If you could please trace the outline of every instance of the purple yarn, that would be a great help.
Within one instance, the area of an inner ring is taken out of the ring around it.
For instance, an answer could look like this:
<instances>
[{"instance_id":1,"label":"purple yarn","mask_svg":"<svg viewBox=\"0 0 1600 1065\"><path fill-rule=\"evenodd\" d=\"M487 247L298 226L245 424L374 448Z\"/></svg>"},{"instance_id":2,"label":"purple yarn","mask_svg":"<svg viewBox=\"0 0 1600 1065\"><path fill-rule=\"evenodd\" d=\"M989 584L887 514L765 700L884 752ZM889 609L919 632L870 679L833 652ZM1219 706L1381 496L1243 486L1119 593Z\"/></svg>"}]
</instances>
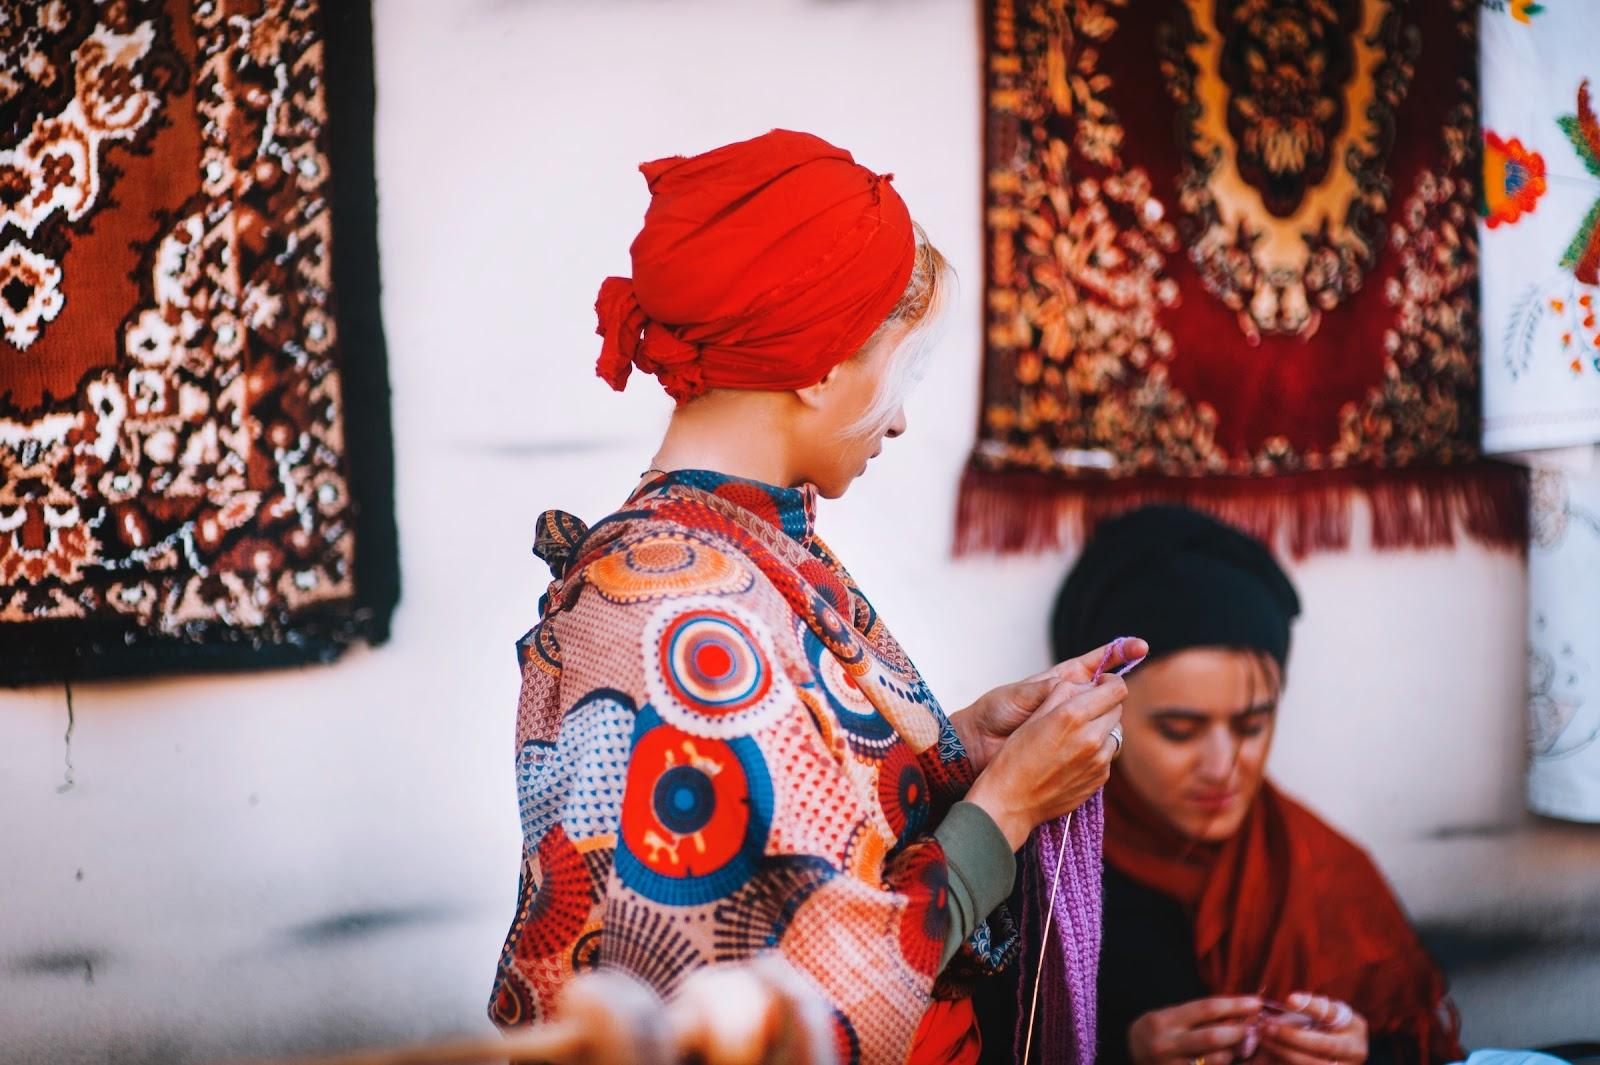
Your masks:
<instances>
[{"instance_id":1,"label":"purple yarn","mask_svg":"<svg viewBox=\"0 0 1600 1065\"><path fill-rule=\"evenodd\" d=\"M1018 1019L1013 1056L1022 1062L1037 971L1039 986L1031 1062L1093 1065L1096 1039L1096 986L1102 934L1102 848L1104 832L1103 796L1098 791L1075 812L1068 828L1065 817L1039 826L1028 840L1022 896L1023 968L1018 981ZM1064 847L1065 851L1048 942L1040 941L1055 871Z\"/></svg>"}]
</instances>

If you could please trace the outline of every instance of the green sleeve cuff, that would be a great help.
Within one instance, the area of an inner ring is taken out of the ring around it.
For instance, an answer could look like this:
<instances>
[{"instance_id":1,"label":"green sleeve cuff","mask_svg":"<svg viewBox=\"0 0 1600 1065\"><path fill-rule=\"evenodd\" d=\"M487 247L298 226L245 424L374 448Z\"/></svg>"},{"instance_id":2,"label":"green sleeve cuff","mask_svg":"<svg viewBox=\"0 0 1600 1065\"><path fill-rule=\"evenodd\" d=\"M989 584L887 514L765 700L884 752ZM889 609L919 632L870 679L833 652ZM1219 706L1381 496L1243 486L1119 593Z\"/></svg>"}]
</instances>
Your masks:
<instances>
[{"instance_id":1,"label":"green sleeve cuff","mask_svg":"<svg viewBox=\"0 0 1600 1065\"><path fill-rule=\"evenodd\" d=\"M948 870L950 915L951 919L940 967L953 957L961 945L994 910L1010 896L1016 873L1016 858L1004 835L985 811L971 802L956 802L933 833L944 852Z\"/></svg>"}]
</instances>

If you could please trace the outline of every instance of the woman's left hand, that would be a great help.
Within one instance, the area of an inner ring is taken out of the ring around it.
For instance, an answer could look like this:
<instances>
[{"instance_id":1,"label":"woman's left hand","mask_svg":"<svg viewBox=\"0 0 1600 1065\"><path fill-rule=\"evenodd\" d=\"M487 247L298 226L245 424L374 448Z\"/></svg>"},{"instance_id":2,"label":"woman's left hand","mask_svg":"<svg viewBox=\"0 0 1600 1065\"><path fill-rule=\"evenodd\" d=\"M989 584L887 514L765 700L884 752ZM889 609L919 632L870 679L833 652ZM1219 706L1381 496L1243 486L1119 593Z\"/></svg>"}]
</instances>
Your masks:
<instances>
[{"instance_id":1,"label":"woman's left hand","mask_svg":"<svg viewBox=\"0 0 1600 1065\"><path fill-rule=\"evenodd\" d=\"M1096 649L1087 654L1068 660L1029 678L993 689L969 706L951 716L951 723L961 739L976 772L982 772L1007 738L1041 706L1049 694L1061 683L1088 685L1105 654L1103 649ZM1105 668L1115 670L1148 654L1148 645L1140 639L1125 639L1117 646Z\"/></svg>"},{"instance_id":2,"label":"woman's left hand","mask_svg":"<svg viewBox=\"0 0 1600 1065\"><path fill-rule=\"evenodd\" d=\"M1317 1022L1318 1028L1302 1028L1270 1021L1263 1026L1261 1053L1279 1065L1361 1065L1368 1056L1368 1030L1365 1018L1346 1003L1305 992L1290 995L1286 1003L1290 1008L1305 1014Z\"/></svg>"}]
</instances>

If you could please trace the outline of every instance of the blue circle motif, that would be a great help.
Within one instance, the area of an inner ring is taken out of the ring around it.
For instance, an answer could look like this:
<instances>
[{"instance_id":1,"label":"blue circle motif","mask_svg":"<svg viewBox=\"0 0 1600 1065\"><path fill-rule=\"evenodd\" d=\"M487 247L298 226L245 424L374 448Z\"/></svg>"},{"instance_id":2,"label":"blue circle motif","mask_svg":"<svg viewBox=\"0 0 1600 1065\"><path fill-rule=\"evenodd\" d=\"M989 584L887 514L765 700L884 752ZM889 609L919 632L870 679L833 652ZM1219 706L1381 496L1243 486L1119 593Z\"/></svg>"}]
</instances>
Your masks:
<instances>
[{"instance_id":1,"label":"blue circle motif","mask_svg":"<svg viewBox=\"0 0 1600 1065\"><path fill-rule=\"evenodd\" d=\"M677 766L665 772L657 782L654 792L654 803L656 815L666 827L679 834L688 835L700 830L709 822L716 801L710 780L702 770L689 766Z\"/></svg>"},{"instance_id":2,"label":"blue circle motif","mask_svg":"<svg viewBox=\"0 0 1600 1065\"><path fill-rule=\"evenodd\" d=\"M743 775L747 798L747 818L743 841L733 857L715 868L689 876L669 876L657 871L632 851L624 832L618 832L614 867L622 884L654 902L676 906L702 905L725 897L750 881L761 867L776 804L771 777L758 743L746 736L714 741L733 753L737 770ZM705 825L716 810L714 801L698 807L698 786L676 772L685 766L676 766L664 771L651 791L652 804L656 816L667 828L669 816L686 825L703 814ZM671 728L648 703L636 717L633 738L634 747L655 728ZM700 772L700 780L709 787L711 782Z\"/></svg>"}]
</instances>

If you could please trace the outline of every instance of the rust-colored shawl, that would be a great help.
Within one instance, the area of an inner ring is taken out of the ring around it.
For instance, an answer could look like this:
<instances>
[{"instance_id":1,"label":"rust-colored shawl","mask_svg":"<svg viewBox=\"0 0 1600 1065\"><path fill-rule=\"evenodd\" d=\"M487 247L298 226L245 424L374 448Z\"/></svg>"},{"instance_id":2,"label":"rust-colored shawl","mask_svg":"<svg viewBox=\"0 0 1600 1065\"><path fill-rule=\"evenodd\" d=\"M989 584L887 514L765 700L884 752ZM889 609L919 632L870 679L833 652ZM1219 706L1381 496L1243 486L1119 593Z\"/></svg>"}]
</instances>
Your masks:
<instances>
[{"instance_id":1,"label":"rust-colored shawl","mask_svg":"<svg viewBox=\"0 0 1600 1065\"><path fill-rule=\"evenodd\" d=\"M1372 1034L1399 1037L1408 1061L1451 1062L1462 1058L1458 1022L1442 973L1425 951L1379 871L1362 850L1267 782L1236 835L1219 845L1195 844L1176 834L1115 772L1107 789L1106 861L1131 877L1181 901L1192 918L1200 978L1216 993L1255 993L1280 999L1300 990L1345 1000L1366 1017Z\"/></svg>"}]
</instances>

